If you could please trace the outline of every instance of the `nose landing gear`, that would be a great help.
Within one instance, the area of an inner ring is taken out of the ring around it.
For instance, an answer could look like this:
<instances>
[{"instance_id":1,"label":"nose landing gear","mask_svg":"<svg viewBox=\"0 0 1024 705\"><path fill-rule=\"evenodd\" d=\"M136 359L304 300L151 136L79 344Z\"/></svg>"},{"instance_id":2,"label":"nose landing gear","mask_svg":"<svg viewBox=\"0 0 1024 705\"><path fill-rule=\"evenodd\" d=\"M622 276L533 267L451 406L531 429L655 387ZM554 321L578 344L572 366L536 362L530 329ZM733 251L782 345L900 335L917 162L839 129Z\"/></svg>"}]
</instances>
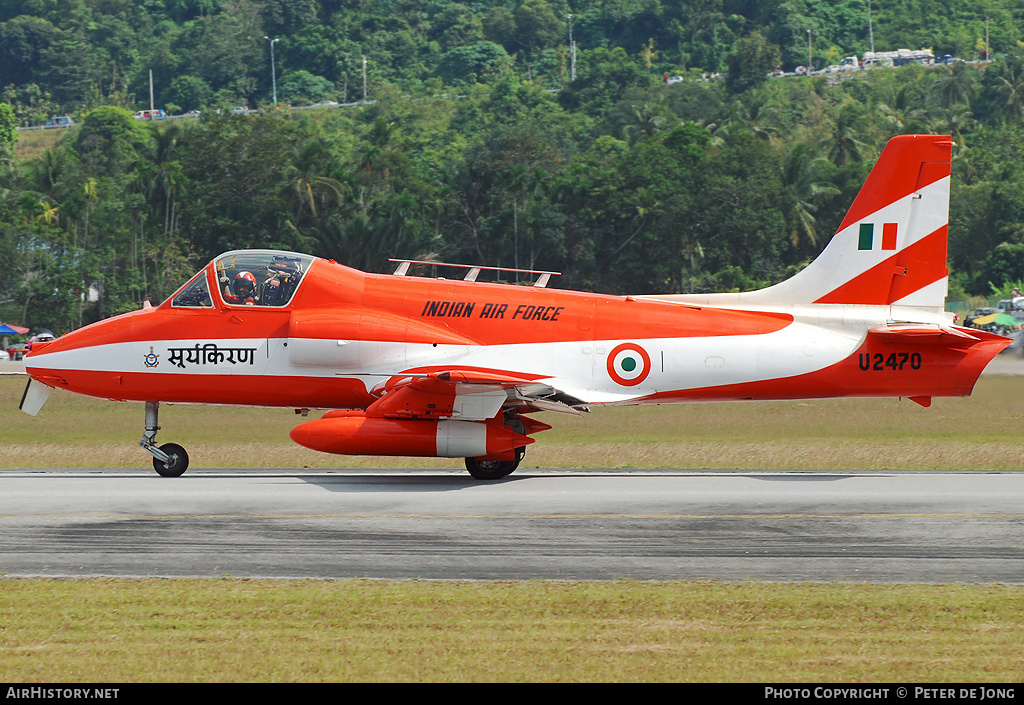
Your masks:
<instances>
[{"instance_id":1,"label":"nose landing gear","mask_svg":"<svg viewBox=\"0 0 1024 705\"><path fill-rule=\"evenodd\" d=\"M181 475L187 470L189 463L188 455L182 446L172 443L164 444L159 447L155 446L156 434L159 429L158 422L159 402L145 402L145 431L139 443L141 447L153 456L153 465L158 474L164 477L177 477Z\"/></svg>"}]
</instances>

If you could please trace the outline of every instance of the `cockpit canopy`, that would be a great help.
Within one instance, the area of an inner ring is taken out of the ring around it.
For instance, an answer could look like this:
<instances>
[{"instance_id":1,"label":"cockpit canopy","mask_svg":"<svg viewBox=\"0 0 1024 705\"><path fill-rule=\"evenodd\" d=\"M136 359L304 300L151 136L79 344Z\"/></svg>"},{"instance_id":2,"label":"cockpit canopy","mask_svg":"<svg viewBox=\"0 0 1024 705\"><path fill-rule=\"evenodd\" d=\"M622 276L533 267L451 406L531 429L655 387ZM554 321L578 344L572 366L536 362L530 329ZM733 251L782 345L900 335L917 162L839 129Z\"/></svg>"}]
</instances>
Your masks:
<instances>
[{"instance_id":1,"label":"cockpit canopy","mask_svg":"<svg viewBox=\"0 0 1024 705\"><path fill-rule=\"evenodd\" d=\"M172 297L171 307L208 308L215 306L211 294L208 274L212 273L220 300L226 305L277 307L283 307L289 304L314 258L308 255L290 252L265 250L232 251L220 256L196 275Z\"/></svg>"}]
</instances>

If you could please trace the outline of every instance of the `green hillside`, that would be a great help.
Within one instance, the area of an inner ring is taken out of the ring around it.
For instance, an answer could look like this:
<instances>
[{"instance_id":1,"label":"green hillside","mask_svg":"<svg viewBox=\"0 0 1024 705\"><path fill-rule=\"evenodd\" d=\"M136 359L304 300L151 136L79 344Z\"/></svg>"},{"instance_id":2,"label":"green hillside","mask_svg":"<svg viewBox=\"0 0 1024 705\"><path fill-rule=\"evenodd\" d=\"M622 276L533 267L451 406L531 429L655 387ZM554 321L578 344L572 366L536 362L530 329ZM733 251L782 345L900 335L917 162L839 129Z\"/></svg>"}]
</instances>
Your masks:
<instances>
[{"instance_id":1,"label":"green hillside","mask_svg":"<svg viewBox=\"0 0 1024 705\"><path fill-rule=\"evenodd\" d=\"M10 275L0 282L0 316L12 322L62 331L166 296L199 266L224 249L274 247L305 251L373 271L388 271L390 256L561 271L553 285L620 293L685 292L750 289L779 281L805 265L826 244L886 140L900 133L933 132L955 135L950 233L951 296L988 295L1024 279L1024 197L1019 178L1024 108L1024 5L1010 2L967 3L871 2L870 24L866 2L550 2L546 0L455 2L268 0L12 0L0 6L0 247ZM967 61L798 77L768 75L811 63L819 69L870 50L929 48ZM175 116L197 109L202 117L140 123L131 114L150 105L150 74L154 105ZM66 113L79 125L63 130L14 131ZM990 45L992 62L976 62ZM317 103L358 104L305 109ZM259 111L233 115L239 105Z\"/></svg>"}]
</instances>

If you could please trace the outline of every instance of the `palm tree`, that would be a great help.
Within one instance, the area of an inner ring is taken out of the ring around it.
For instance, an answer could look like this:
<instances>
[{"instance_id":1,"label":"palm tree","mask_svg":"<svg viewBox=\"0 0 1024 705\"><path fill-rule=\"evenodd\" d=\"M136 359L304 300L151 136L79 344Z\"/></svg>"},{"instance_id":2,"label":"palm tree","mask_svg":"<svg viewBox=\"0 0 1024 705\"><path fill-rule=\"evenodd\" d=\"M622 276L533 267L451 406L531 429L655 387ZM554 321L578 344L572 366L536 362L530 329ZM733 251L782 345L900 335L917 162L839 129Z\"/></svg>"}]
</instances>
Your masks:
<instances>
[{"instance_id":1,"label":"palm tree","mask_svg":"<svg viewBox=\"0 0 1024 705\"><path fill-rule=\"evenodd\" d=\"M59 217L59 206L53 204L46 199L43 199L37 202L37 207L40 212L36 219L41 222L51 226Z\"/></svg>"},{"instance_id":2,"label":"palm tree","mask_svg":"<svg viewBox=\"0 0 1024 705\"><path fill-rule=\"evenodd\" d=\"M934 134L950 134L961 150L965 148L964 132L969 132L977 123L972 112L966 104L955 104L945 109L939 110L935 118L929 122L928 131Z\"/></svg>"},{"instance_id":3,"label":"palm tree","mask_svg":"<svg viewBox=\"0 0 1024 705\"><path fill-rule=\"evenodd\" d=\"M55 197L67 170L67 151L57 148L52 148L44 151L42 158L37 164L33 179L34 185L37 190Z\"/></svg>"},{"instance_id":4,"label":"palm tree","mask_svg":"<svg viewBox=\"0 0 1024 705\"><path fill-rule=\"evenodd\" d=\"M840 190L829 184L820 182L819 177L827 160L817 155L813 147L807 143L799 142L788 148L783 156L782 183L795 196L797 223L791 233L790 238L794 247L798 246L802 235L807 237L813 245L817 245L815 213L820 199L826 196L838 194Z\"/></svg>"},{"instance_id":5,"label":"palm tree","mask_svg":"<svg viewBox=\"0 0 1024 705\"><path fill-rule=\"evenodd\" d=\"M957 104L969 106L977 91L978 73L965 62L959 62L944 67L932 89L935 96L942 107L950 108Z\"/></svg>"},{"instance_id":6,"label":"palm tree","mask_svg":"<svg viewBox=\"0 0 1024 705\"><path fill-rule=\"evenodd\" d=\"M912 94L907 86L901 86L898 90L892 89L886 102L878 104L877 108L892 129L892 135L922 132L926 131L925 121L927 112L916 96Z\"/></svg>"},{"instance_id":7,"label":"palm tree","mask_svg":"<svg viewBox=\"0 0 1024 705\"><path fill-rule=\"evenodd\" d=\"M620 252L644 230L652 216L664 214L661 202L657 200L653 190L645 187L637 187L632 204L635 210L635 214L630 223L631 233L612 253L605 258L602 268L617 257Z\"/></svg>"},{"instance_id":8,"label":"palm tree","mask_svg":"<svg viewBox=\"0 0 1024 705\"><path fill-rule=\"evenodd\" d=\"M0 160L0 202L7 202L12 201L17 192L17 187L20 182L20 172L19 163L13 160Z\"/></svg>"},{"instance_id":9,"label":"palm tree","mask_svg":"<svg viewBox=\"0 0 1024 705\"><path fill-rule=\"evenodd\" d=\"M728 116L721 122L705 122L704 125L712 134L711 146L720 147L731 144L743 134L750 133L757 139L770 142L776 141L780 135L778 107L771 101L766 91L753 91L745 98L737 98L730 103Z\"/></svg>"},{"instance_id":10,"label":"palm tree","mask_svg":"<svg viewBox=\"0 0 1024 705\"><path fill-rule=\"evenodd\" d=\"M820 144L834 164L839 167L845 166L849 161L862 161L871 149L863 140L859 129L863 122L863 111L860 105L850 99L840 105L832 116L826 118L828 135Z\"/></svg>"},{"instance_id":11,"label":"palm tree","mask_svg":"<svg viewBox=\"0 0 1024 705\"><path fill-rule=\"evenodd\" d=\"M91 211L95 209L98 198L98 184L96 179L90 176L85 179L82 186L82 194L86 200L82 250L84 255L88 248L89 224L89 216Z\"/></svg>"},{"instance_id":12,"label":"palm tree","mask_svg":"<svg viewBox=\"0 0 1024 705\"><path fill-rule=\"evenodd\" d=\"M284 177L289 185L288 189L297 203L294 220L297 224L302 217L304 209L308 206L314 218L318 217L317 208L317 200L323 202L332 198L340 202L345 195L345 188L340 180L320 174L329 169L334 159L322 141L314 140L298 146L291 163L284 168Z\"/></svg>"},{"instance_id":13,"label":"palm tree","mask_svg":"<svg viewBox=\"0 0 1024 705\"><path fill-rule=\"evenodd\" d=\"M392 234L390 252L386 253L392 257L398 257L405 237L410 229L415 229L418 223L416 216L418 212L418 205L416 199L407 190L393 195L388 201L387 208L387 216L388 228Z\"/></svg>"},{"instance_id":14,"label":"palm tree","mask_svg":"<svg viewBox=\"0 0 1024 705\"><path fill-rule=\"evenodd\" d=\"M504 185L511 191L512 197L514 268L519 269L519 256L520 224L522 220L522 230L527 233L532 233L528 220L528 215L531 202L543 193L548 176L547 172L540 167L529 168L525 163L517 163L512 165L503 173ZM531 263L534 257L533 244L531 237ZM519 282L519 276L516 272L516 281Z\"/></svg>"},{"instance_id":15,"label":"palm tree","mask_svg":"<svg viewBox=\"0 0 1024 705\"><path fill-rule=\"evenodd\" d=\"M164 209L164 235L175 230L176 200L182 188L182 171L180 163L176 160L178 140L181 134L181 126L175 123L164 128L152 123L146 125L150 133L149 152L146 156L153 168L145 173L148 178L147 190L151 198L157 195L162 196Z\"/></svg>"},{"instance_id":16,"label":"palm tree","mask_svg":"<svg viewBox=\"0 0 1024 705\"><path fill-rule=\"evenodd\" d=\"M746 100L737 100L738 110L736 118L741 119L752 132L757 139L768 141L776 140L780 132L778 125L779 121L779 111L765 90L756 90L750 92Z\"/></svg>"},{"instance_id":17,"label":"palm tree","mask_svg":"<svg viewBox=\"0 0 1024 705\"><path fill-rule=\"evenodd\" d=\"M512 206L513 224L513 245L514 255L513 260L514 268L519 269L518 225L519 221L518 203L520 195L526 186L528 175L527 167L521 163L516 163L509 167L504 174L504 179L508 188L512 192L513 202ZM518 283L518 271L515 279Z\"/></svg>"},{"instance_id":18,"label":"palm tree","mask_svg":"<svg viewBox=\"0 0 1024 705\"><path fill-rule=\"evenodd\" d=\"M392 149L391 143L397 132L397 128L394 122L389 122L384 116L378 116L375 120L367 137L369 145L362 160L363 169L368 173L372 172L382 156Z\"/></svg>"},{"instance_id":19,"label":"palm tree","mask_svg":"<svg viewBox=\"0 0 1024 705\"><path fill-rule=\"evenodd\" d=\"M998 79L997 91L1002 99L1002 111L1009 119L1018 119L1024 116L1024 59L1017 57L1012 57L1003 65L1002 71Z\"/></svg>"},{"instance_id":20,"label":"palm tree","mask_svg":"<svg viewBox=\"0 0 1024 705\"><path fill-rule=\"evenodd\" d=\"M664 116L659 115L648 103L641 106L632 105L633 122L623 127L623 136L632 144L642 139L649 138L661 130L665 122Z\"/></svg>"}]
</instances>

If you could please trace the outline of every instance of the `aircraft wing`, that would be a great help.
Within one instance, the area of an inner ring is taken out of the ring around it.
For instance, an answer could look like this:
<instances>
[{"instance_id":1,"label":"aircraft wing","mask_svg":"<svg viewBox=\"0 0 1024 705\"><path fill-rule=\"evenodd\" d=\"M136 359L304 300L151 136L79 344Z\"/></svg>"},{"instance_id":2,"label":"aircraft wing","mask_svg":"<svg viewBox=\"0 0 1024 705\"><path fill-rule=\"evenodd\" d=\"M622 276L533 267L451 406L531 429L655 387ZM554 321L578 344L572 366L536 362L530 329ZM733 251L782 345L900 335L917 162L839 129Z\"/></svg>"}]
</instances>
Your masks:
<instances>
[{"instance_id":1,"label":"aircraft wing","mask_svg":"<svg viewBox=\"0 0 1024 705\"><path fill-rule=\"evenodd\" d=\"M453 418L465 420L486 420L492 418L502 409L516 409L522 412L535 411L551 411L578 414L588 410L582 401L543 382L510 374L484 371L451 369L444 371L395 376L371 392L380 397L366 409L366 417L401 418Z\"/></svg>"}]
</instances>

